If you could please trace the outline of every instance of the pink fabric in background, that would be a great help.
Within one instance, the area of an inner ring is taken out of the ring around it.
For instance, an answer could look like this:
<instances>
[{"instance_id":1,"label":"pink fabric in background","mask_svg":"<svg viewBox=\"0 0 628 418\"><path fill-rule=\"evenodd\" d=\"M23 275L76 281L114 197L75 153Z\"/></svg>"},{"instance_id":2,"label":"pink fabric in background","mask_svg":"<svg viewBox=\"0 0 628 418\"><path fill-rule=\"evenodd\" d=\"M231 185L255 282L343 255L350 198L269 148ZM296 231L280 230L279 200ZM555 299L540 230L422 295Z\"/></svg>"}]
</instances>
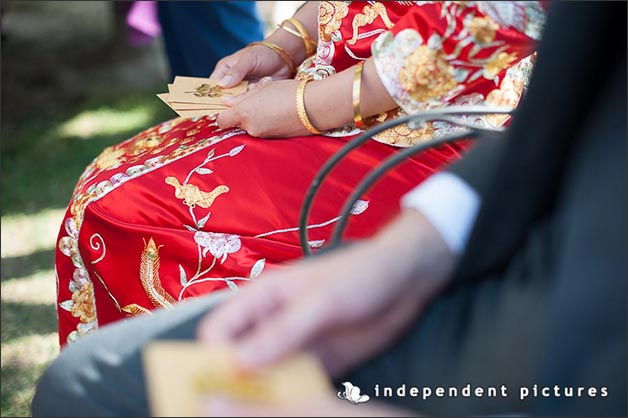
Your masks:
<instances>
[{"instance_id":1,"label":"pink fabric in background","mask_svg":"<svg viewBox=\"0 0 628 418\"><path fill-rule=\"evenodd\" d=\"M126 22L128 26L127 40L130 46L141 46L150 43L153 39L161 34L161 27L159 23L157 12L157 6L156 1L134 1L129 10L126 18Z\"/></svg>"}]
</instances>

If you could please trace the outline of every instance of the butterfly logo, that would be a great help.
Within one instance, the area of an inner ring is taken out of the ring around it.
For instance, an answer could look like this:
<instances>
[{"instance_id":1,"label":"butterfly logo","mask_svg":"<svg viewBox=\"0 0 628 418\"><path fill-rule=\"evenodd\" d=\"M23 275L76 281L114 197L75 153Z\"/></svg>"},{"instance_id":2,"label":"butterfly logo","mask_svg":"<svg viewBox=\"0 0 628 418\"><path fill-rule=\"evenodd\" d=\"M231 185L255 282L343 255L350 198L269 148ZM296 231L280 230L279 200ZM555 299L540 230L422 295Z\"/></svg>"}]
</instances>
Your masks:
<instances>
[{"instance_id":1,"label":"butterfly logo","mask_svg":"<svg viewBox=\"0 0 628 418\"><path fill-rule=\"evenodd\" d=\"M337 393L338 398L346 400L351 404L356 405L362 403L368 402L370 398L368 395L360 395L360 387L356 386L349 382L343 382L344 389L345 390Z\"/></svg>"}]
</instances>

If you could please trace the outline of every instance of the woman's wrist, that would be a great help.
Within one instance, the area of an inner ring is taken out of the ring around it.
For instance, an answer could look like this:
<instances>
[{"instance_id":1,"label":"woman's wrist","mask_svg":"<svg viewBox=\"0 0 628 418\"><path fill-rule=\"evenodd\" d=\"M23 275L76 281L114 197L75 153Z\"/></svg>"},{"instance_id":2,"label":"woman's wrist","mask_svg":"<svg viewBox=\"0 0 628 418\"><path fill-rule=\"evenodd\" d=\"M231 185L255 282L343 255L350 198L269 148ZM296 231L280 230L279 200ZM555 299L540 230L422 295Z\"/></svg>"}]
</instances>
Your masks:
<instances>
[{"instance_id":1,"label":"woman's wrist","mask_svg":"<svg viewBox=\"0 0 628 418\"><path fill-rule=\"evenodd\" d=\"M312 82L305 93L305 103L312 124L321 131L325 131L352 124L354 120L353 91L355 72L355 66L322 80ZM391 97L380 80L371 58L365 62L361 77L360 113L364 118L396 108L398 106Z\"/></svg>"},{"instance_id":2,"label":"woman's wrist","mask_svg":"<svg viewBox=\"0 0 628 418\"><path fill-rule=\"evenodd\" d=\"M306 58L305 48L302 40L282 30L278 29L265 39L265 41L275 44L287 51L298 67Z\"/></svg>"}]
</instances>

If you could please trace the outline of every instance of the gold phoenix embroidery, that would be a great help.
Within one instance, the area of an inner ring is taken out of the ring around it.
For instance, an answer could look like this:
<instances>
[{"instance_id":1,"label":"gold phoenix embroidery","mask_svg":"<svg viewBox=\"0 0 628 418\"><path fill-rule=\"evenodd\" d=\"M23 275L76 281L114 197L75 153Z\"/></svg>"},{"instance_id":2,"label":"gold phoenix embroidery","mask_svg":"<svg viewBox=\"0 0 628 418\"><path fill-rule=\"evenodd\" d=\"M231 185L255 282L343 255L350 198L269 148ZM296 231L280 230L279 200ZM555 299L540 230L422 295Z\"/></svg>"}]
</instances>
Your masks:
<instances>
[{"instance_id":1,"label":"gold phoenix embroidery","mask_svg":"<svg viewBox=\"0 0 628 418\"><path fill-rule=\"evenodd\" d=\"M184 199L184 204L191 207L197 205L203 208L208 208L212 206L216 198L222 194L229 192L229 187L225 185L218 186L210 192L206 192L202 191L195 185L188 184L182 185L179 182L175 177L170 176L165 179L166 184L172 185L175 189L175 196L180 199Z\"/></svg>"},{"instance_id":2,"label":"gold phoenix embroidery","mask_svg":"<svg viewBox=\"0 0 628 418\"><path fill-rule=\"evenodd\" d=\"M391 29L395 25L390 20L387 14L386 7L378 2L371 6L367 5L364 7L362 13L356 14L352 22L353 34L351 39L346 42L350 45L354 45L357 41L358 37L358 30L359 28L372 23L377 17L381 17L387 29Z\"/></svg>"},{"instance_id":3,"label":"gold phoenix embroidery","mask_svg":"<svg viewBox=\"0 0 628 418\"><path fill-rule=\"evenodd\" d=\"M174 298L163 289L159 275L159 269L160 263L159 250L152 237L146 244L141 256L140 273L140 279L143 287L148 297L155 307L163 307L170 308L175 302Z\"/></svg>"}]
</instances>

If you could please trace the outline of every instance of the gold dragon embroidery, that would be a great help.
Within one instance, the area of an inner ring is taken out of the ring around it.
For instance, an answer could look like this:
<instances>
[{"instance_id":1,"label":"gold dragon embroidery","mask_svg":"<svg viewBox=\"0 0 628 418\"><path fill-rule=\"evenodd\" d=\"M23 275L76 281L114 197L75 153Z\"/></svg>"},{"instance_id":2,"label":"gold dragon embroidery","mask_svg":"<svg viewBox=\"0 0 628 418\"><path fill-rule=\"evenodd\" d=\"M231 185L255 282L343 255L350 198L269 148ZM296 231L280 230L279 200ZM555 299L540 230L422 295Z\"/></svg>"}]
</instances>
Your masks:
<instances>
[{"instance_id":1,"label":"gold dragon embroidery","mask_svg":"<svg viewBox=\"0 0 628 418\"><path fill-rule=\"evenodd\" d=\"M390 20L387 14L386 8L381 2L377 2L372 5L368 5L364 6L362 13L356 14L352 22L353 33L352 38L347 41L347 44L354 45L358 39L358 32L359 28L365 26L374 22L377 17L381 17L387 29L391 29L394 25Z\"/></svg>"}]
</instances>

